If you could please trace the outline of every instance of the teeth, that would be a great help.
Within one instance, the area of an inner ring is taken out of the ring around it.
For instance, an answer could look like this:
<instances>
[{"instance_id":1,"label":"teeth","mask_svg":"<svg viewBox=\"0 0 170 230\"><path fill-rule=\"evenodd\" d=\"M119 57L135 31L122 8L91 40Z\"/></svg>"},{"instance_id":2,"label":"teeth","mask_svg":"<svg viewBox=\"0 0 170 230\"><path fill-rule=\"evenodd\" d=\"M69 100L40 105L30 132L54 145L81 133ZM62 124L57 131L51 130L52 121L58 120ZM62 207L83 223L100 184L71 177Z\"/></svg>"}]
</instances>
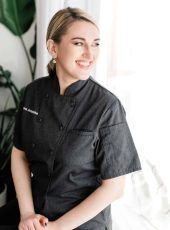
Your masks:
<instances>
[{"instance_id":1,"label":"teeth","mask_svg":"<svg viewBox=\"0 0 170 230\"><path fill-rule=\"evenodd\" d=\"M90 65L90 62L80 61L76 61L76 63L82 66L86 67Z\"/></svg>"}]
</instances>

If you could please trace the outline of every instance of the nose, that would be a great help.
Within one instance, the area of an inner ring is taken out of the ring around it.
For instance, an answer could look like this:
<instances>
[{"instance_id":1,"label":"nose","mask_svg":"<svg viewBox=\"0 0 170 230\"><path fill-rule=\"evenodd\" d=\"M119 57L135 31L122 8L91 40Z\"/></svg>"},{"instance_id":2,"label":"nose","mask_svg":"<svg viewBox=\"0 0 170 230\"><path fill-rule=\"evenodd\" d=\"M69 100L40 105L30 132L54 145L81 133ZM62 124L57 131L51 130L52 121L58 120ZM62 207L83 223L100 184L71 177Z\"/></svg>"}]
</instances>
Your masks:
<instances>
[{"instance_id":1,"label":"nose","mask_svg":"<svg viewBox=\"0 0 170 230\"><path fill-rule=\"evenodd\" d=\"M84 48L82 56L87 59L91 59L89 60L93 59L93 55L92 48L90 46L86 45Z\"/></svg>"}]
</instances>

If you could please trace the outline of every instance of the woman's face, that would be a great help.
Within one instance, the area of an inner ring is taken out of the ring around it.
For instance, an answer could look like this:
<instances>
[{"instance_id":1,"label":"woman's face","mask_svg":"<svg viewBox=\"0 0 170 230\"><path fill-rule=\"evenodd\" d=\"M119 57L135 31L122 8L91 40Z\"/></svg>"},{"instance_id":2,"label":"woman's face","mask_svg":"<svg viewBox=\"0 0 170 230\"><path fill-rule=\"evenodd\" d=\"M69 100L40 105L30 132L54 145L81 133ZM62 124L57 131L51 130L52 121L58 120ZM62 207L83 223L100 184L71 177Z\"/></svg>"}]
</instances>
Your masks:
<instances>
[{"instance_id":1,"label":"woman's face","mask_svg":"<svg viewBox=\"0 0 170 230\"><path fill-rule=\"evenodd\" d=\"M58 76L71 81L80 80L86 80L91 72L96 62L98 56L99 50L99 31L96 26L91 23L84 21L77 21L72 24L68 30L66 35L63 36L60 43L56 45L56 70Z\"/></svg>"}]
</instances>

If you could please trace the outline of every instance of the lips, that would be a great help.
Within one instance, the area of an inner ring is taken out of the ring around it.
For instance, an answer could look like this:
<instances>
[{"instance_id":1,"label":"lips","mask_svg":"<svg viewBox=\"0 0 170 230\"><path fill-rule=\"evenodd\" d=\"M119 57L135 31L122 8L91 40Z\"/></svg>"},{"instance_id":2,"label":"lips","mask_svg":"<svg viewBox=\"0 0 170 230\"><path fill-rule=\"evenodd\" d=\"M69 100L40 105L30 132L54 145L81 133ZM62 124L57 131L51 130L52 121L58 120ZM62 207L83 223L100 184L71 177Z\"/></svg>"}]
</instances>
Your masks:
<instances>
[{"instance_id":1,"label":"lips","mask_svg":"<svg viewBox=\"0 0 170 230\"><path fill-rule=\"evenodd\" d=\"M79 66L79 67L83 68L87 68L91 66L93 62L92 61L88 61L78 60L76 62Z\"/></svg>"}]
</instances>

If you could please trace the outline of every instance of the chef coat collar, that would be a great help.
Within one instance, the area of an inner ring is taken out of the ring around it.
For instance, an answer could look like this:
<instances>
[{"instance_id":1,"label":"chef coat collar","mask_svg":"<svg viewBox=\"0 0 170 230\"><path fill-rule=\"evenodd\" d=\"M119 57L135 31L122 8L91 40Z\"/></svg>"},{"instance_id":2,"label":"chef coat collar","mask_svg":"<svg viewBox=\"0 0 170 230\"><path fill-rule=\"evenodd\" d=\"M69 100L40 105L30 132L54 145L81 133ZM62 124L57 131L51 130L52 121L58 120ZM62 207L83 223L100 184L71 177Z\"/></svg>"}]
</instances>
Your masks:
<instances>
[{"instance_id":1,"label":"chef coat collar","mask_svg":"<svg viewBox=\"0 0 170 230\"><path fill-rule=\"evenodd\" d=\"M87 83L89 79L89 78L86 80L79 80L73 83L67 87L64 93L64 96L76 96L76 95ZM54 85L54 89L56 90L59 95L60 93L60 87L58 78L56 74L51 74L50 76L53 80L54 84L52 85Z\"/></svg>"}]
</instances>

